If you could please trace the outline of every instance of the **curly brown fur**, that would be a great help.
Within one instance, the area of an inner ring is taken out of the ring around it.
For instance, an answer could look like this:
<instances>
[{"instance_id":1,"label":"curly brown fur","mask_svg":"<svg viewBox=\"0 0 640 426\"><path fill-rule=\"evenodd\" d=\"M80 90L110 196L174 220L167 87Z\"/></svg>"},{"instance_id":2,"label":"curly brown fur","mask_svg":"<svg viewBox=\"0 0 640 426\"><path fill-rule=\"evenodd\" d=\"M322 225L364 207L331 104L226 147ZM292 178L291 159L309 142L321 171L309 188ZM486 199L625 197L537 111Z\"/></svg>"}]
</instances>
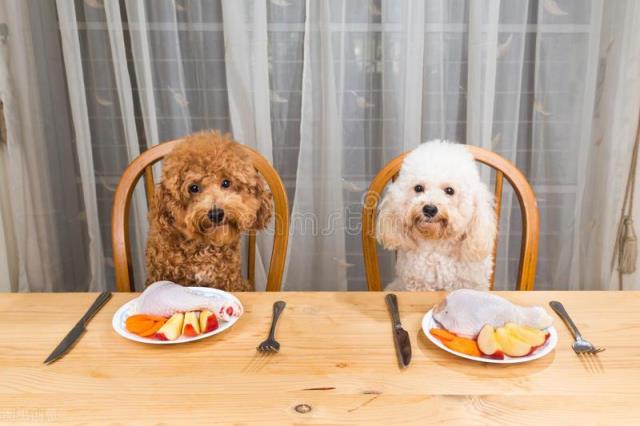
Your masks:
<instances>
[{"instance_id":1,"label":"curly brown fur","mask_svg":"<svg viewBox=\"0 0 640 426\"><path fill-rule=\"evenodd\" d=\"M162 181L157 185L149 214L150 227L146 250L147 285L156 281L169 280L180 284L213 287L228 291L248 291L254 289L242 275L240 251L241 233L265 228L271 217L273 206L272 195L262 178L255 169L241 146L227 136L215 131L190 135L163 160ZM224 211L222 219L211 212L215 209Z\"/></svg>"}]
</instances>

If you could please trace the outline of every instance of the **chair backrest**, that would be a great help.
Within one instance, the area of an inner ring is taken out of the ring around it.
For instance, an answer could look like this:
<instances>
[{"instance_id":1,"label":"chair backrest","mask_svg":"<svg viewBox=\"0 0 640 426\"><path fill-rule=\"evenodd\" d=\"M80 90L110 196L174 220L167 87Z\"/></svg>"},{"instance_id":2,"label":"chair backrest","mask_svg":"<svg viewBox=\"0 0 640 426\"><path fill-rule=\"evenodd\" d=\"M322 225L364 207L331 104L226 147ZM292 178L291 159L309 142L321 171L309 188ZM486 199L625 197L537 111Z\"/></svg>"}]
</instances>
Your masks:
<instances>
[{"instance_id":1,"label":"chair backrest","mask_svg":"<svg viewBox=\"0 0 640 426\"><path fill-rule=\"evenodd\" d=\"M152 166L170 153L177 144L181 143L184 139L179 139L159 144L147 150L134 160L129 165L122 175L115 192L112 213L112 234L113 256L115 269L116 287L118 291L133 291L133 274L130 251L128 218L131 197L134 189L140 177L144 174L144 184L148 206L153 197L155 188ZM288 240L289 216L287 195L283 184L277 172L262 155L250 148L243 145L256 170L262 175L272 192L274 201L275 231L272 253L266 288L267 291L279 291L284 270ZM255 233L250 233L248 238L247 251L247 278L251 283L255 283Z\"/></svg>"},{"instance_id":2,"label":"chair backrest","mask_svg":"<svg viewBox=\"0 0 640 426\"><path fill-rule=\"evenodd\" d=\"M522 215L522 237L517 290L533 290L538 251L539 225L539 213L534 192L526 178L516 166L501 156L493 152L476 146L466 145L467 150L472 153L476 161L495 169L495 205L498 225L499 227L504 177L511 184L518 198ZM369 291L378 291L382 290L377 253L375 222L378 203L383 190L389 181L393 179L399 172L404 159L410 152L406 152L393 159L375 176L370 185L364 204L362 215L362 232L363 254ZM493 289L495 277L495 262L489 283ZM497 252L498 233L496 233L496 241L494 245L494 260Z\"/></svg>"}]
</instances>

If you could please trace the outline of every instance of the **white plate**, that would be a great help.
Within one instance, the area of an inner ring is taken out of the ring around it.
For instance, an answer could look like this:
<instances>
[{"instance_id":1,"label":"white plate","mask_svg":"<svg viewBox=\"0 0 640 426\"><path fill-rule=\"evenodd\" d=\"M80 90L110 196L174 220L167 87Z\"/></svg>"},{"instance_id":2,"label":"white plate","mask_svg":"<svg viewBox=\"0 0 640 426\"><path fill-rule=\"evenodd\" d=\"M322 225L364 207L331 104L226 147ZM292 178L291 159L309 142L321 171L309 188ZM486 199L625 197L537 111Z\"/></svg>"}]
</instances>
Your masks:
<instances>
[{"instance_id":1,"label":"white plate","mask_svg":"<svg viewBox=\"0 0 640 426\"><path fill-rule=\"evenodd\" d=\"M486 357L477 357L464 354L454 351L445 346L442 342L430 333L430 329L435 328L442 328L433 318L432 313L432 309L423 316L422 327L424 333L428 339L438 347L454 355L471 360L479 362L502 364L511 364L522 363L532 361L543 357L552 351L556 346L558 338L556 328L552 325L545 330L550 334L545 344L528 356L520 357L510 357L506 356L503 360Z\"/></svg>"},{"instance_id":2,"label":"white plate","mask_svg":"<svg viewBox=\"0 0 640 426\"><path fill-rule=\"evenodd\" d=\"M130 340L143 343L159 345L176 344L190 342L206 338L222 332L231 327L240 317L233 317L229 322L219 321L219 327L215 330L192 337L181 337L172 341L163 341L152 338L142 337L127 331L125 324L126 319L131 315L137 298L128 302L118 309L113 318L112 325L115 331L122 336ZM241 313L245 311L238 299L231 294L218 289L203 287L189 287L194 293L208 297L217 298L237 303L242 309Z\"/></svg>"}]
</instances>

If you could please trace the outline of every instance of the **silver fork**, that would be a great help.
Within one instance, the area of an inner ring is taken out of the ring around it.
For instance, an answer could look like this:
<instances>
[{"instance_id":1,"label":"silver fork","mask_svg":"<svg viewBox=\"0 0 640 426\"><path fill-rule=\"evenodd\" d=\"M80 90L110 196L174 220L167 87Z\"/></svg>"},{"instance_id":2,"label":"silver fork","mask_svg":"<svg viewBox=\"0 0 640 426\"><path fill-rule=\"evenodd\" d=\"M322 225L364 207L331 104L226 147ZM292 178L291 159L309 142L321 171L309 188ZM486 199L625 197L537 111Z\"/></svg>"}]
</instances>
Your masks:
<instances>
[{"instance_id":1,"label":"silver fork","mask_svg":"<svg viewBox=\"0 0 640 426\"><path fill-rule=\"evenodd\" d=\"M275 330L277 322L286 304L284 301L276 301L273 306L273 315L272 322L268 338L264 341L258 345L257 350L261 352L279 352L280 346L279 342L275 341Z\"/></svg>"},{"instance_id":2,"label":"silver fork","mask_svg":"<svg viewBox=\"0 0 640 426\"><path fill-rule=\"evenodd\" d=\"M554 311L558 314L568 327L575 339L574 343L571 346L576 354L596 354L605 350L605 348L597 348L583 337L562 304L557 301L551 301L549 304Z\"/></svg>"}]
</instances>

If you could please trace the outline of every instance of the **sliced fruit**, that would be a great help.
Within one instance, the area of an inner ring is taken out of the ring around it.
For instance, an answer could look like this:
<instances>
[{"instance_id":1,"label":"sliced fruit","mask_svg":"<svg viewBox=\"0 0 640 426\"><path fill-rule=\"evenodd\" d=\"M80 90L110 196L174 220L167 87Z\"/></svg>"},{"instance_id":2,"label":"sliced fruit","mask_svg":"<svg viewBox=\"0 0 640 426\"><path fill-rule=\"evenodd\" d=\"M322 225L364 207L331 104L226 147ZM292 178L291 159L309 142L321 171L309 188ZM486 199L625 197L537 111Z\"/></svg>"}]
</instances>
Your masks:
<instances>
[{"instance_id":1,"label":"sliced fruit","mask_svg":"<svg viewBox=\"0 0 640 426\"><path fill-rule=\"evenodd\" d=\"M444 329L436 328L431 328L430 333L435 337L442 341L449 340L451 340L457 337L456 335Z\"/></svg>"},{"instance_id":2,"label":"sliced fruit","mask_svg":"<svg viewBox=\"0 0 640 426\"><path fill-rule=\"evenodd\" d=\"M448 340L442 340L442 343L449 348L457 352L473 356L480 357L482 354L479 349L477 343L473 340L456 336L454 339Z\"/></svg>"},{"instance_id":3,"label":"sliced fruit","mask_svg":"<svg viewBox=\"0 0 640 426\"><path fill-rule=\"evenodd\" d=\"M537 347L544 344L547 338L548 332L543 331L530 327L524 326L520 326L513 323L507 323L505 326L508 330L518 338L528 343L532 346Z\"/></svg>"},{"instance_id":4,"label":"sliced fruit","mask_svg":"<svg viewBox=\"0 0 640 426\"><path fill-rule=\"evenodd\" d=\"M196 312L189 312L185 314L182 330L182 335L189 337L194 337L200 334L200 328Z\"/></svg>"},{"instance_id":5,"label":"sliced fruit","mask_svg":"<svg viewBox=\"0 0 640 426\"><path fill-rule=\"evenodd\" d=\"M532 346L532 348L529 354L527 355L530 355L535 352L535 351L541 347L546 343L550 336L550 333L547 332L547 334L545 336L544 342L541 344L536 346Z\"/></svg>"},{"instance_id":6,"label":"sliced fruit","mask_svg":"<svg viewBox=\"0 0 640 426\"><path fill-rule=\"evenodd\" d=\"M532 346L528 343L520 339L505 327L500 327L495 332L495 336L498 344L506 355L513 357L519 357L527 355L531 352Z\"/></svg>"},{"instance_id":7,"label":"sliced fruit","mask_svg":"<svg viewBox=\"0 0 640 426\"><path fill-rule=\"evenodd\" d=\"M200 313L199 321L200 329L201 333L207 333L214 330L218 328L219 325L217 317L213 312L205 310Z\"/></svg>"},{"instance_id":8,"label":"sliced fruit","mask_svg":"<svg viewBox=\"0 0 640 426\"><path fill-rule=\"evenodd\" d=\"M169 340L171 341L177 339L181 334L182 327L184 319L184 313L176 313L161 327L155 335L156 338L160 340Z\"/></svg>"},{"instance_id":9,"label":"sliced fruit","mask_svg":"<svg viewBox=\"0 0 640 426\"><path fill-rule=\"evenodd\" d=\"M495 359L504 359L504 353L502 349L498 343L495 333L495 329L490 325L488 324L483 327L478 335L477 340L478 347L481 352L485 355Z\"/></svg>"}]
</instances>

